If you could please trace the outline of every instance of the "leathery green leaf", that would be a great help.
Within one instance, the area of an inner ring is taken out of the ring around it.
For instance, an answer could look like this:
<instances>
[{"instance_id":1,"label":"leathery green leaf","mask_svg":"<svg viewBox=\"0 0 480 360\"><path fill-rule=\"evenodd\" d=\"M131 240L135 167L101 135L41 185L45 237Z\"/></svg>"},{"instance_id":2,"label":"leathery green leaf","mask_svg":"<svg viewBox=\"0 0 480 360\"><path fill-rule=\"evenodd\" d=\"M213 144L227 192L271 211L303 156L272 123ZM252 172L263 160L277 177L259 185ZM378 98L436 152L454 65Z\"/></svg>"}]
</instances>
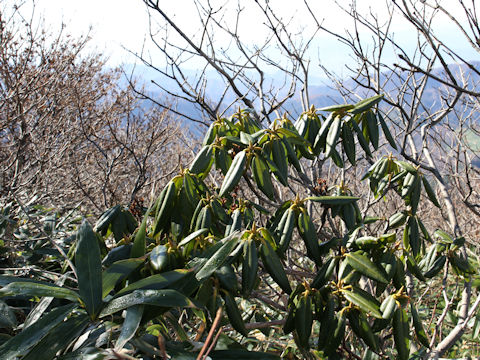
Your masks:
<instances>
[{"instance_id":1,"label":"leathery green leaf","mask_svg":"<svg viewBox=\"0 0 480 360\"><path fill-rule=\"evenodd\" d=\"M199 236L204 234L204 233L208 232L208 230L207 228L203 228L193 232L183 239L178 243L178 247L183 246L187 244Z\"/></svg>"},{"instance_id":2,"label":"leathery green leaf","mask_svg":"<svg viewBox=\"0 0 480 360\"><path fill-rule=\"evenodd\" d=\"M371 151L370 151L368 142L354 117L350 122L354 131L356 132L359 143L362 148L366 154L367 156L371 157L372 155Z\"/></svg>"},{"instance_id":3,"label":"leathery green leaf","mask_svg":"<svg viewBox=\"0 0 480 360\"><path fill-rule=\"evenodd\" d=\"M407 204L409 204L411 208L412 214L415 214L420 200L421 187L421 183L419 175L418 177L417 175L412 185L412 190L407 200Z\"/></svg>"},{"instance_id":4,"label":"leathery green leaf","mask_svg":"<svg viewBox=\"0 0 480 360\"><path fill-rule=\"evenodd\" d=\"M202 144L202 146L205 146L211 144L215 138L217 134L218 128L219 127L216 121L211 123L204 137Z\"/></svg>"},{"instance_id":5,"label":"leathery green leaf","mask_svg":"<svg viewBox=\"0 0 480 360\"><path fill-rule=\"evenodd\" d=\"M342 158L335 148L334 148L331 150L330 157L336 166L340 168L344 168L345 165L343 160Z\"/></svg>"},{"instance_id":6,"label":"leathery green leaf","mask_svg":"<svg viewBox=\"0 0 480 360\"><path fill-rule=\"evenodd\" d=\"M340 116L337 116L333 121L329 129L326 139L326 143L325 156L329 157L334 149L337 143L341 130L342 121Z\"/></svg>"},{"instance_id":7,"label":"leathery green leaf","mask_svg":"<svg viewBox=\"0 0 480 360\"><path fill-rule=\"evenodd\" d=\"M16 317L14 313L10 307L4 302L0 300L0 327L4 328L8 328L10 329L17 326L17 322Z\"/></svg>"},{"instance_id":8,"label":"leathery green leaf","mask_svg":"<svg viewBox=\"0 0 480 360\"><path fill-rule=\"evenodd\" d=\"M409 350L408 327L408 318L405 310L401 308L397 308L394 313L393 320L393 332L395 344L395 347L397 351L397 358L401 360L409 360Z\"/></svg>"},{"instance_id":9,"label":"leathery green leaf","mask_svg":"<svg viewBox=\"0 0 480 360\"><path fill-rule=\"evenodd\" d=\"M350 125L346 122L342 127L341 138L342 136L342 142L343 148L348 159L352 165L356 165L356 156L355 139L354 139L352 130L350 129Z\"/></svg>"},{"instance_id":10,"label":"leathery green leaf","mask_svg":"<svg viewBox=\"0 0 480 360\"><path fill-rule=\"evenodd\" d=\"M144 305L135 305L130 307L126 310L126 314L125 319L123 323L121 332L116 342L115 347L117 351L122 349L127 342L134 336L137 330L143 315Z\"/></svg>"},{"instance_id":11,"label":"leathery green leaf","mask_svg":"<svg viewBox=\"0 0 480 360\"><path fill-rule=\"evenodd\" d=\"M291 294L292 290L287 277L283 266L278 256L269 243L269 242L264 240L260 247L260 252L263 263L272 278L286 293Z\"/></svg>"},{"instance_id":12,"label":"leathery green leaf","mask_svg":"<svg viewBox=\"0 0 480 360\"><path fill-rule=\"evenodd\" d=\"M428 348L430 347L428 339L423 327L422 322L416 309L415 305L411 302L410 304L412 317L416 335L419 342L423 345Z\"/></svg>"},{"instance_id":13,"label":"leathery green leaf","mask_svg":"<svg viewBox=\"0 0 480 360\"><path fill-rule=\"evenodd\" d=\"M367 129L369 136L369 138L375 150L378 149L379 143L379 131L378 127L377 120L373 111L369 111L366 116L367 125Z\"/></svg>"},{"instance_id":14,"label":"leathery green leaf","mask_svg":"<svg viewBox=\"0 0 480 360\"><path fill-rule=\"evenodd\" d=\"M281 255L288 249L292 236L296 221L296 214L295 209L289 208L283 215L281 220L277 227L276 232L279 238L278 250Z\"/></svg>"},{"instance_id":15,"label":"leathery green leaf","mask_svg":"<svg viewBox=\"0 0 480 360\"><path fill-rule=\"evenodd\" d=\"M190 273L190 270L180 269L170 271L159 274L153 275L132 283L127 286L120 291L116 295L117 297L134 291L134 290L145 289L158 290L163 289L183 279L186 275Z\"/></svg>"},{"instance_id":16,"label":"leathery green leaf","mask_svg":"<svg viewBox=\"0 0 480 360\"><path fill-rule=\"evenodd\" d=\"M272 155L273 161L278 169L279 173L279 181L281 181L283 185L288 186L288 171L287 152L284 143L279 139L272 142Z\"/></svg>"},{"instance_id":17,"label":"leathery green leaf","mask_svg":"<svg viewBox=\"0 0 480 360\"><path fill-rule=\"evenodd\" d=\"M312 281L311 286L313 288L319 289L329 282L332 275L339 261L339 257L330 257L321 267Z\"/></svg>"},{"instance_id":18,"label":"leathery green leaf","mask_svg":"<svg viewBox=\"0 0 480 360\"><path fill-rule=\"evenodd\" d=\"M356 305L362 310L369 313L373 316L377 318L382 318L382 315L379 310L379 306L376 302L372 301L373 299L365 294L366 293L359 290L355 288L352 291L348 290L342 290L342 293L347 300Z\"/></svg>"},{"instance_id":19,"label":"leathery green leaf","mask_svg":"<svg viewBox=\"0 0 480 360\"><path fill-rule=\"evenodd\" d=\"M248 332L246 328L240 311L233 296L229 293L226 293L224 297L227 315L234 329L243 335L248 337Z\"/></svg>"},{"instance_id":20,"label":"leathery green leaf","mask_svg":"<svg viewBox=\"0 0 480 360\"><path fill-rule=\"evenodd\" d=\"M351 252L346 255L347 262L352 266L352 268L358 271L364 275L374 280L378 281L382 283L389 283L385 276L383 272L379 268L379 267L372 262L369 258L362 254L358 252Z\"/></svg>"},{"instance_id":21,"label":"leathery green leaf","mask_svg":"<svg viewBox=\"0 0 480 360\"><path fill-rule=\"evenodd\" d=\"M306 198L306 200L310 200L316 202L326 205L343 205L350 204L358 200L359 198L360 197L348 196L311 196Z\"/></svg>"},{"instance_id":22,"label":"leathery green leaf","mask_svg":"<svg viewBox=\"0 0 480 360\"><path fill-rule=\"evenodd\" d=\"M102 297L104 297L111 292L118 283L124 279L137 268L145 261L141 259L124 259L126 260L121 260L114 263L102 273Z\"/></svg>"},{"instance_id":23,"label":"leathery green leaf","mask_svg":"<svg viewBox=\"0 0 480 360\"><path fill-rule=\"evenodd\" d=\"M333 296L328 296L325 302L324 309L322 309L322 315L319 320L320 320L320 327L318 337L318 343L317 345L319 350L325 349L330 342L328 337L332 334L336 326L335 309L336 305Z\"/></svg>"},{"instance_id":24,"label":"leathery green leaf","mask_svg":"<svg viewBox=\"0 0 480 360\"><path fill-rule=\"evenodd\" d=\"M32 348L26 356L21 359L25 360L52 359L54 359L57 352L64 349L82 333L89 323L89 319L86 313L72 316L65 321L61 323L49 332L36 346Z\"/></svg>"},{"instance_id":25,"label":"leathery green leaf","mask_svg":"<svg viewBox=\"0 0 480 360\"><path fill-rule=\"evenodd\" d=\"M5 286L13 282L25 282L41 284L47 285L51 285L50 283L41 281L37 281L29 278L25 278L13 276L5 275L0 275L0 286Z\"/></svg>"},{"instance_id":26,"label":"leathery green leaf","mask_svg":"<svg viewBox=\"0 0 480 360\"><path fill-rule=\"evenodd\" d=\"M117 205L107 210L102 214L97 222L96 221L95 227L95 231L105 234L106 233L108 228L116 216L120 213L121 209L121 205Z\"/></svg>"},{"instance_id":27,"label":"leathery green leaf","mask_svg":"<svg viewBox=\"0 0 480 360\"><path fill-rule=\"evenodd\" d=\"M288 311L287 318L286 316L284 327L283 325L283 330L284 334L288 334L295 330L295 315L296 309L292 304L291 306L289 306Z\"/></svg>"},{"instance_id":28,"label":"leathery green leaf","mask_svg":"<svg viewBox=\"0 0 480 360\"><path fill-rule=\"evenodd\" d=\"M219 196L224 196L234 188L238 183L245 169L246 159L246 152L241 150L235 157L225 177L219 192Z\"/></svg>"},{"instance_id":29,"label":"leathery green leaf","mask_svg":"<svg viewBox=\"0 0 480 360\"><path fill-rule=\"evenodd\" d=\"M295 313L295 327L299 340L300 346L304 348L309 348L309 341L311 334L313 319L313 315L312 300L310 296L306 295L307 296L301 296L298 302L297 307Z\"/></svg>"},{"instance_id":30,"label":"leathery green leaf","mask_svg":"<svg viewBox=\"0 0 480 360\"><path fill-rule=\"evenodd\" d=\"M102 298L102 272L100 251L96 236L88 222L84 221L79 230L77 236L77 245L75 255L75 263L77 271L79 291L81 298L85 305L87 311L92 318L95 318L103 305Z\"/></svg>"},{"instance_id":31,"label":"leathery green leaf","mask_svg":"<svg viewBox=\"0 0 480 360\"><path fill-rule=\"evenodd\" d=\"M393 316L394 311L398 308L397 301L393 295L389 295L389 296L385 298L380 307L380 311L382 312L382 318L388 320Z\"/></svg>"},{"instance_id":32,"label":"leathery green leaf","mask_svg":"<svg viewBox=\"0 0 480 360\"><path fill-rule=\"evenodd\" d=\"M144 255L145 255L146 241L146 224L148 216L149 211L147 211L138 230L133 243L130 256L134 258L140 257Z\"/></svg>"},{"instance_id":33,"label":"leathery green leaf","mask_svg":"<svg viewBox=\"0 0 480 360\"><path fill-rule=\"evenodd\" d=\"M318 265L321 263L321 257L319 244L316 232L315 227L311 219L306 210L307 209L302 209L298 216L297 225L299 232L305 243L308 253Z\"/></svg>"},{"instance_id":34,"label":"leathery green leaf","mask_svg":"<svg viewBox=\"0 0 480 360\"><path fill-rule=\"evenodd\" d=\"M199 195L197 191L198 187L197 188L197 183L192 175L188 173L185 173L184 175L182 192L184 192L186 198L190 206L194 209L198 203L199 199L200 201Z\"/></svg>"},{"instance_id":35,"label":"leathery green leaf","mask_svg":"<svg viewBox=\"0 0 480 360\"><path fill-rule=\"evenodd\" d=\"M340 311L336 313L333 321L332 332L326 334L327 336L327 342L324 347L324 351L328 356L328 358L336 358L336 352L339 346L344 338L345 333L346 317L346 311Z\"/></svg>"},{"instance_id":36,"label":"leathery green leaf","mask_svg":"<svg viewBox=\"0 0 480 360\"><path fill-rule=\"evenodd\" d=\"M268 166L266 162L258 154L253 158L252 165L252 171L256 182L258 187L269 199L274 200L274 190L272 181Z\"/></svg>"},{"instance_id":37,"label":"leathery green leaf","mask_svg":"<svg viewBox=\"0 0 480 360\"><path fill-rule=\"evenodd\" d=\"M207 278L217 269L222 265L235 248L239 241L239 237L237 233L234 233L223 240L223 244L208 260L196 274L196 280L201 281Z\"/></svg>"},{"instance_id":38,"label":"leathery green leaf","mask_svg":"<svg viewBox=\"0 0 480 360\"><path fill-rule=\"evenodd\" d=\"M434 260L432 264L427 270L424 275L425 278L431 278L438 274L443 268L445 264L446 260L446 255L442 255L438 257L438 258Z\"/></svg>"},{"instance_id":39,"label":"leathery green leaf","mask_svg":"<svg viewBox=\"0 0 480 360\"><path fill-rule=\"evenodd\" d=\"M164 229L165 226L169 224L172 208L174 204L175 199L177 192L177 183L179 188L181 187L181 183L183 183L183 178L179 176L168 183L165 188L162 192L165 195L160 196L156 209L155 221L154 230L154 234L156 234ZM136 234L139 236L140 231ZM144 220L146 224L146 219L144 219ZM139 248L141 248L139 243ZM143 221L141 226L142 228ZM141 238L138 239L141 241Z\"/></svg>"},{"instance_id":40,"label":"leathery green leaf","mask_svg":"<svg viewBox=\"0 0 480 360\"><path fill-rule=\"evenodd\" d=\"M204 146L198 153L195 158L192 162L189 168L190 172L194 174L202 175L202 178L206 176L213 162L213 146L209 145L210 146Z\"/></svg>"},{"instance_id":41,"label":"leathery green leaf","mask_svg":"<svg viewBox=\"0 0 480 360\"><path fill-rule=\"evenodd\" d=\"M351 109L354 108L354 105L350 104L343 104L339 105L334 105L325 107L318 109L317 110L317 111L336 112L346 111Z\"/></svg>"},{"instance_id":42,"label":"leathery green leaf","mask_svg":"<svg viewBox=\"0 0 480 360\"><path fill-rule=\"evenodd\" d=\"M0 353L3 359L15 359L26 354L27 351L41 341L48 333L65 319L78 304L70 304L64 306L58 307L43 316L36 322L31 325L18 334L7 341L0 346Z\"/></svg>"},{"instance_id":43,"label":"leathery green leaf","mask_svg":"<svg viewBox=\"0 0 480 360\"><path fill-rule=\"evenodd\" d=\"M324 121L318 132L314 141L313 146L314 152L318 154L325 149L326 145L326 141L329 130L329 129L335 118L333 113L331 113Z\"/></svg>"},{"instance_id":44,"label":"leathery green leaf","mask_svg":"<svg viewBox=\"0 0 480 360\"><path fill-rule=\"evenodd\" d=\"M231 220L228 223L225 230L225 236L227 236L231 234L236 231L240 231L242 226L242 222L243 218L241 210L238 208L233 211L233 212L231 216Z\"/></svg>"},{"instance_id":45,"label":"leathery green leaf","mask_svg":"<svg viewBox=\"0 0 480 360\"><path fill-rule=\"evenodd\" d=\"M418 172L418 171L414 166L407 162L406 161L396 160L395 163L402 168L410 173L415 174L419 173Z\"/></svg>"},{"instance_id":46,"label":"leathery green leaf","mask_svg":"<svg viewBox=\"0 0 480 360\"><path fill-rule=\"evenodd\" d=\"M382 100L384 96L383 94L379 94L381 95L376 95L372 97L362 100L355 104L353 108L348 110L350 112L353 114L357 114L365 111L371 108Z\"/></svg>"},{"instance_id":47,"label":"leathery green leaf","mask_svg":"<svg viewBox=\"0 0 480 360\"><path fill-rule=\"evenodd\" d=\"M282 137L282 141L287 151L287 155L289 163L293 165L297 171L302 172L302 168L300 164L297 156L291 144L290 144L288 139Z\"/></svg>"},{"instance_id":48,"label":"leathery green leaf","mask_svg":"<svg viewBox=\"0 0 480 360\"><path fill-rule=\"evenodd\" d=\"M104 317L135 305L150 305L162 307L194 307L193 302L187 297L176 290L168 289L162 290L136 290L129 294L111 300L101 311L99 317Z\"/></svg>"},{"instance_id":49,"label":"leathery green leaf","mask_svg":"<svg viewBox=\"0 0 480 360\"><path fill-rule=\"evenodd\" d=\"M419 230L417 222L415 218L416 217L410 217L408 221L408 227L409 231L408 233L409 239L409 243L413 252L414 256L418 255L421 249L421 240L419 234Z\"/></svg>"},{"instance_id":50,"label":"leathery green leaf","mask_svg":"<svg viewBox=\"0 0 480 360\"><path fill-rule=\"evenodd\" d=\"M382 128L383 134L384 132L385 137L391 146L396 150L397 150L397 147L394 139L383 117L379 111L377 114L377 116L379 121Z\"/></svg>"},{"instance_id":51,"label":"leathery green leaf","mask_svg":"<svg viewBox=\"0 0 480 360\"><path fill-rule=\"evenodd\" d=\"M418 266L416 262L416 261L412 255L408 254L406 258L406 262L408 270L416 277L421 281L425 283L426 279L421 271Z\"/></svg>"},{"instance_id":52,"label":"leathery green leaf","mask_svg":"<svg viewBox=\"0 0 480 360\"><path fill-rule=\"evenodd\" d=\"M0 297L9 296L29 296L46 297L44 296L66 299L74 302L78 302L79 298L79 294L74 291L73 290L55 285L50 285L26 282L13 282L0 289Z\"/></svg>"},{"instance_id":53,"label":"leathery green leaf","mask_svg":"<svg viewBox=\"0 0 480 360\"><path fill-rule=\"evenodd\" d=\"M448 234L444 231L440 229L438 229L434 231L434 236L442 241L442 242L450 244L453 243L453 238Z\"/></svg>"},{"instance_id":54,"label":"leathery green leaf","mask_svg":"<svg viewBox=\"0 0 480 360\"><path fill-rule=\"evenodd\" d=\"M242 278L242 293L246 296L250 295L250 294L253 289L257 277L258 265L258 255L256 246L253 240L249 239L250 240L245 241L243 249L244 251L243 255Z\"/></svg>"},{"instance_id":55,"label":"leathery green leaf","mask_svg":"<svg viewBox=\"0 0 480 360\"><path fill-rule=\"evenodd\" d=\"M358 309L354 309L349 311L347 315L349 319L350 326L356 335L360 337L370 349L376 350L377 346L378 340L374 334L366 317L364 313Z\"/></svg>"},{"instance_id":56,"label":"leathery green leaf","mask_svg":"<svg viewBox=\"0 0 480 360\"><path fill-rule=\"evenodd\" d=\"M225 149L219 147L215 147L214 151L215 161L215 165L217 169L220 169L223 174L226 175L230 166L231 166L232 160Z\"/></svg>"},{"instance_id":57,"label":"leathery green leaf","mask_svg":"<svg viewBox=\"0 0 480 360\"><path fill-rule=\"evenodd\" d=\"M435 192L425 176L422 176L422 180L424 187L425 190L429 199L436 207L441 208L441 207L435 194Z\"/></svg>"}]
</instances>

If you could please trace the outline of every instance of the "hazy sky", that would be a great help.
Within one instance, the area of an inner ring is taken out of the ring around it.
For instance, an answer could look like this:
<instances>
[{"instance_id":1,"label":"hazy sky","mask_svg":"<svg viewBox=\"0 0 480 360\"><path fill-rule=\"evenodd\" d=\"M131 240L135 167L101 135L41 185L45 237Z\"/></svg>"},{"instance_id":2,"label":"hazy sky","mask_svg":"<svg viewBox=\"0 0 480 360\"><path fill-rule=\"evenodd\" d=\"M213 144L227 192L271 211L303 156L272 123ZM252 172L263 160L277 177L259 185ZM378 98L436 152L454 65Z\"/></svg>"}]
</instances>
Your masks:
<instances>
[{"instance_id":1,"label":"hazy sky","mask_svg":"<svg viewBox=\"0 0 480 360\"><path fill-rule=\"evenodd\" d=\"M75 36L88 33L90 26L92 39L91 46L109 56L111 65L133 62L132 57L127 54L123 47L135 52L140 52L148 32L148 16L146 8L141 0L37 0L37 14L42 14L53 31L59 28L61 22L65 22L67 31ZM313 56L323 64L338 71L343 63L348 62L348 55L345 49L340 47L338 41L323 33L318 33L315 40L316 50ZM292 19L292 28L307 34L314 28L309 25L312 21L303 4L303 0L276 0L269 2L283 19ZM193 36L198 33L199 24L197 13L192 0L161 0L160 3L165 12L177 20ZM335 5L333 0L310 1L314 12L327 28L343 33L352 27L348 17ZM256 19L257 14L252 11L253 0L240 0L240 4L245 6L242 27L242 41L254 42L266 34L264 24ZM397 39L407 47L415 45L416 37L399 15L392 26ZM448 26L444 18L439 17L436 26L443 37L457 46L462 52L465 47L465 56L468 58L475 55L466 51L467 47L459 40L458 33ZM380 0L358 0L357 5L363 13L374 12L381 21L386 18L384 2ZM238 1L219 0L209 0L215 4L233 3L232 12L224 14L226 19L233 14ZM350 0L340 0L337 2L343 6L348 6ZM447 6L454 4L454 0L440 0ZM458 8L452 7L452 13Z\"/></svg>"}]
</instances>

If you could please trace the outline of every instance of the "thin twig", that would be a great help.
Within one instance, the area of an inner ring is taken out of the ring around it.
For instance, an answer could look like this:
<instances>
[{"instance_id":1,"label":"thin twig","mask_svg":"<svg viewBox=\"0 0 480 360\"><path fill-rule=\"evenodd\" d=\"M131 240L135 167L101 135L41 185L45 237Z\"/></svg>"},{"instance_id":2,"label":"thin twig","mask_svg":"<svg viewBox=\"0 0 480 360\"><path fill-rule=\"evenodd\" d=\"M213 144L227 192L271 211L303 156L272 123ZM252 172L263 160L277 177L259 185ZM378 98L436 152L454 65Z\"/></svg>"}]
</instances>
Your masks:
<instances>
[{"instance_id":1,"label":"thin twig","mask_svg":"<svg viewBox=\"0 0 480 360\"><path fill-rule=\"evenodd\" d=\"M214 339L210 345L204 356L204 359L207 359L208 355L214 348L217 342L219 337L222 332L222 328L220 328L217 333Z\"/></svg>"},{"instance_id":2,"label":"thin twig","mask_svg":"<svg viewBox=\"0 0 480 360\"><path fill-rule=\"evenodd\" d=\"M215 318L213 323L206 340L202 348L197 357L197 360L207 359L206 358L206 351L208 350L209 344L212 339L216 329L220 323L221 318L223 313L223 307L219 307L219 309L217 310Z\"/></svg>"},{"instance_id":3,"label":"thin twig","mask_svg":"<svg viewBox=\"0 0 480 360\"><path fill-rule=\"evenodd\" d=\"M75 267L64 251L38 224L28 213L25 208L21 201L15 196L14 197L15 201L17 202L28 219L42 235L46 237L50 242L59 252L64 258L72 270L72 271L77 279L77 274L76 269Z\"/></svg>"},{"instance_id":4,"label":"thin twig","mask_svg":"<svg viewBox=\"0 0 480 360\"><path fill-rule=\"evenodd\" d=\"M266 322L258 322L246 323L245 326L246 329L259 329L270 328L274 326L282 326L285 324L286 320L284 319L282 320L277 320ZM224 328L225 332L234 330L233 327L229 326Z\"/></svg>"}]
</instances>

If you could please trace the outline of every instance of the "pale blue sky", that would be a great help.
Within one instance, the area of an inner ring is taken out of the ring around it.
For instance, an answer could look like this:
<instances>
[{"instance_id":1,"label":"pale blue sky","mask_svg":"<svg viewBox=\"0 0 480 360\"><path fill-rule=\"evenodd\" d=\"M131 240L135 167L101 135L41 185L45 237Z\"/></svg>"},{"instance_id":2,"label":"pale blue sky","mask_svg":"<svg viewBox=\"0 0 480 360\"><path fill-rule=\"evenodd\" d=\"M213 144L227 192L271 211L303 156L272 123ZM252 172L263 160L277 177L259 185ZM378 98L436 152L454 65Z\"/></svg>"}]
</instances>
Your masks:
<instances>
[{"instance_id":1,"label":"pale blue sky","mask_svg":"<svg viewBox=\"0 0 480 360\"><path fill-rule=\"evenodd\" d=\"M146 7L141 0L37 0L37 14L42 14L52 30L58 29L62 21L66 24L66 30L75 36L86 34L91 26L91 47L109 56L111 65L132 62L132 58L122 47L138 52L141 50L148 32L148 19ZM316 35L315 44L310 55L312 59L312 67L320 61L328 68L340 73L343 65L348 62L348 52L336 41L322 32ZM324 21L325 27L341 33L352 28L348 17L340 11L333 0L323 0L321 1L311 1L312 8L320 20ZM292 28L307 34L312 31L310 18L301 0L276 0L270 2L284 19L293 18ZM199 27L198 17L191 0L160 1L165 11L185 26L186 31L194 35ZM256 13L250 12L252 0L241 0L240 4L245 5L245 18L249 20L242 25L242 40L253 43L266 34L265 27L261 21L255 21ZM447 23L444 18L439 17L436 26L446 41L455 46L468 58L475 59L476 54L468 50L458 35ZM407 48L415 45L415 35L399 15L392 26L396 38ZM382 0L358 0L357 5L362 12L374 12L383 20L386 16ZM440 0L446 7L450 6L453 13L459 9L454 6L455 0ZM235 5L237 1L211 0L212 3L227 3ZM348 6L349 0L338 0L340 6ZM392 54L391 62L396 61ZM232 10L226 17L234 14ZM221 37L217 41L221 43Z\"/></svg>"}]
</instances>

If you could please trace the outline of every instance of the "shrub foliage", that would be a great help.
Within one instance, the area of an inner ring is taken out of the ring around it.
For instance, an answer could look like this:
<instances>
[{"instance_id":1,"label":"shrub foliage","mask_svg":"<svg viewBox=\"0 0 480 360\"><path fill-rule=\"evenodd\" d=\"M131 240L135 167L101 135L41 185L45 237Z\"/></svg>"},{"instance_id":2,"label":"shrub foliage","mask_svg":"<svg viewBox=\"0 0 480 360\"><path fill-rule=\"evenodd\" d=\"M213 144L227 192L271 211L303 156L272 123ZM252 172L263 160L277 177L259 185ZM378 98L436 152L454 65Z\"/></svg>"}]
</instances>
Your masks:
<instances>
[{"instance_id":1,"label":"shrub foliage","mask_svg":"<svg viewBox=\"0 0 480 360\"><path fill-rule=\"evenodd\" d=\"M4 359L26 358L102 358L109 355L143 358L185 358L240 359L289 357L318 358L407 358L426 355L429 348L450 332L448 325L456 319L461 290L446 293L447 298L434 298L430 288L441 289L441 280L478 282L478 263L469 254L462 238L454 238L440 228L432 233L423 224L418 205L426 200L440 207L433 185L420 169L391 155L373 159L373 153L384 139L394 151L396 144L377 106L383 97L375 96L355 104L308 110L294 124L287 118L278 119L268 128L262 128L245 109L212 123L193 162L170 180L156 200L151 202L140 223L122 206L111 207L93 225L70 216L42 216L42 209L23 204L17 211L5 206L1 220L3 237L25 240L25 248L13 265L31 276L17 276L14 271L0 277L2 340L0 351ZM368 183L369 193L358 196L346 183L305 185L304 165L319 158L330 161L340 171L365 159L371 164L361 181ZM368 196L382 202L388 192L404 204L393 214L377 216L362 208ZM428 320L443 311L450 320L439 329ZM466 320L478 335L479 327L474 313ZM27 220L16 228L11 222L22 217ZM3 251L8 251L13 242L4 242ZM74 227L76 236L68 236Z\"/></svg>"}]
</instances>

